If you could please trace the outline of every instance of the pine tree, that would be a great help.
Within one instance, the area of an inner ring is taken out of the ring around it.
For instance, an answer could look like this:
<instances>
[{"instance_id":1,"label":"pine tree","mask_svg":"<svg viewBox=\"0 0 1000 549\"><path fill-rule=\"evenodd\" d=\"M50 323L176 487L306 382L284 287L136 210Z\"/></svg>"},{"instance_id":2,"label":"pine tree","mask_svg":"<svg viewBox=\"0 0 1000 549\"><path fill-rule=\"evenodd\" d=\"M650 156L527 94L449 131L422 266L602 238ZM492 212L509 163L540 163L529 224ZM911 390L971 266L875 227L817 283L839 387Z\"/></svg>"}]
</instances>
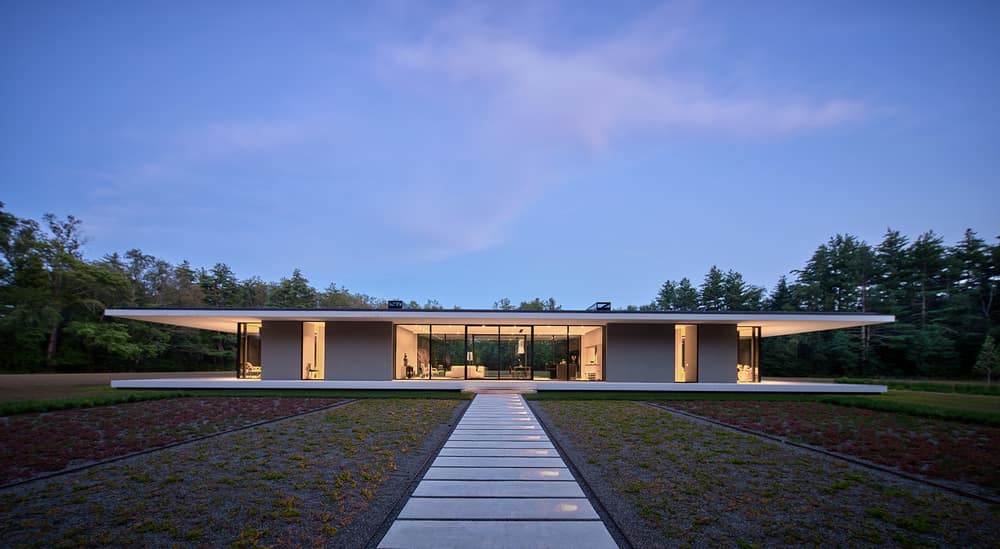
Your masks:
<instances>
[{"instance_id":1,"label":"pine tree","mask_svg":"<svg viewBox=\"0 0 1000 549\"><path fill-rule=\"evenodd\" d=\"M671 280L667 280L662 285L654 301L657 310L664 311L671 311L676 309L677 299L677 289L675 283Z\"/></svg>"},{"instance_id":2,"label":"pine tree","mask_svg":"<svg viewBox=\"0 0 1000 549\"><path fill-rule=\"evenodd\" d=\"M726 310L724 280L724 275L714 264L706 275L701 288L699 304L699 309L709 311L719 311Z\"/></svg>"},{"instance_id":3,"label":"pine tree","mask_svg":"<svg viewBox=\"0 0 1000 549\"><path fill-rule=\"evenodd\" d=\"M772 311L795 311L797 307L792 289L787 282L786 276L782 275L779 280L774 290L769 296L766 302L766 309Z\"/></svg>"},{"instance_id":4,"label":"pine tree","mask_svg":"<svg viewBox=\"0 0 1000 549\"><path fill-rule=\"evenodd\" d=\"M736 310L743 311L760 310L762 307L762 301L763 289L746 283L741 274L733 270L729 270L726 274L723 281L723 287L725 307L726 310Z\"/></svg>"},{"instance_id":5,"label":"pine tree","mask_svg":"<svg viewBox=\"0 0 1000 549\"><path fill-rule=\"evenodd\" d=\"M293 270L291 278L282 278L276 289L272 292L269 306L285 308L313 308L317 307L318 299L318 295L315 289L310 286L307 279L303 276L300 270L297 268Z\"/></svg>"},{"instance_id":6,"label":"pine tree","mask_svg":"<svg viewBox=\"0 0 1000 549\"><path fill-rule=\"evenodd\" d=\"M689 279L685 277L680 280L676 288L675 299L675 310L682 311L696 311L699 307L699 295L698 290L694 287Z\"/></svg>"},{"instance_id":7,"label":"pine tree","mask_svg":"<svg viewBox=\"0 0 1000 549\"><path fill-rule=\"evenodd\" d=\"M994 341L993 336L987 336L984 341L981 347L974 366L974 370L986 374L988 384L991 384L993 374L1000 374L1000 355Z\"/></svg>"}]
</instances>

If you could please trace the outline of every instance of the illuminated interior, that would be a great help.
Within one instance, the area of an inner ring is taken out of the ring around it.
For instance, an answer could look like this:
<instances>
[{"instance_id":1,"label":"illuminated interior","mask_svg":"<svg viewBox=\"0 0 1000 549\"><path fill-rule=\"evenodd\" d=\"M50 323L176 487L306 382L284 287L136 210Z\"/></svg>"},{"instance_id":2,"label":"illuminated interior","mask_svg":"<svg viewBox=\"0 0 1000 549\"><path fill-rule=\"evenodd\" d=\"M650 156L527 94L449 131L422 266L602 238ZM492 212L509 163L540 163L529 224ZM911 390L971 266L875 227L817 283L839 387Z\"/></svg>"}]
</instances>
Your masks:
<instances>
[{"instance_id":1,"label":"illuminated interior","mask_svg":"<svg viewBox=\"0 0 1000 549\"><path fill-rule=\"evenodd\" d=\"M478 379L603 381L604 329L599 326L448 325L428 324L399 324L395 329L394 379Z\"/></svg>"},{"instance_id":2,"label":"illuminated interior","mask_svg":"<svg viewBox=\"0 0 1000 549\"><path fill-rule=\"evenodd\" d=\"M698 381L698 329L696 325L676 325L675 330L675 382L686 383L694 383Z\"/></svg>"},{"instance_id":3,"label":"illuminated interior","mask_svg":"<svg viewBox=\"0 0 1000 549\"><path fill-rule=\"evenodd\" d=\"M302 380L320 380L325 379L325 322L302 322Z\"/></svg>"},{"instance_id":4,"label":"illuminated interior","mask_svg":"<svg viewBox=\"0 0 1000 549\"><path fill-rule=\"evenodd\" d=\"M738 329L739 336L737 366L737 381L740 383L755 383L760 382L759 364L760 360L760 351L761 329L759 326L740 326Z\"/></svg>"},{"instance_id":5,"label":"illuminated interior","mask_svg":"<svg viewBox=\"0 0 1000 549\"><path fill-rule=\"evenodd\" d=\"M237 327L238 343L238 363L239 367L237 371L238 378L257 379L261 379L261 339L260 335L261 323L238 323Z\"/></svg>"}]
</instances>

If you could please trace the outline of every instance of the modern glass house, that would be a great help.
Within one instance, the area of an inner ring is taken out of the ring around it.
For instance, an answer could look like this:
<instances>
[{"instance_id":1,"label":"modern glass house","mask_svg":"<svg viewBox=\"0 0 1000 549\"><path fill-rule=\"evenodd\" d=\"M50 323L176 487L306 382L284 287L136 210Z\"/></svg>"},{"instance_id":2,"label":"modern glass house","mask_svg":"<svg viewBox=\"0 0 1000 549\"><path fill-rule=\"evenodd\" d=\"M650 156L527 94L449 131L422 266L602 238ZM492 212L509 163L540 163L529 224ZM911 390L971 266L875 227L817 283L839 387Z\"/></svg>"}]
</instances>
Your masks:
<instances>
[{"instance_id":1,"label":"modern glass house","mask_svg":"<svg viewBox=\"0 0 1000 549\"><path fill-rule=\"evenodd\" d=\"M606 310L562 311L436 310L378 309L367 310L267 309L153 309L107 309L107 316L231 333L238 335L237 377L248 379L314 381L485 381L677 383L760 383L760 346L761 338L816 331L851 328L893 322L894 316L863 313L679 312L631 312Z\"/></svg>"}]
</instances>

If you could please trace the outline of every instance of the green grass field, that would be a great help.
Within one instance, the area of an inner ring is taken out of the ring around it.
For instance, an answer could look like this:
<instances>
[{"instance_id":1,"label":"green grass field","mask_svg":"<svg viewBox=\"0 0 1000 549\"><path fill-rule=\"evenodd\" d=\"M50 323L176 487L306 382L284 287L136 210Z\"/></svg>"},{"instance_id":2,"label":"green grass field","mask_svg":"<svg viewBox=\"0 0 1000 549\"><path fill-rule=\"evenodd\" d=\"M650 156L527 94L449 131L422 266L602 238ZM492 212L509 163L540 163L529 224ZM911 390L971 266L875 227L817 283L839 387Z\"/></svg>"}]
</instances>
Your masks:
<instances>
[{"instance_id":1,"label":"green grass field","mask_svg":"<svg viewBox=\"0 0 1000 549\"><path fill-rule=\"evenodd\" d=\"M886 385L889 389L941 393L956 393L1000 396L1000 384L988 384L984 382L963 380L929 380L884 378L886 379L858 378L845 378L835 378L834 383L855 384L873 384Z\"/></svg>"},{"instance_id":2,"label":"green grass field","mask_svg":"<svg viewBox=\"0 0 1000 549\"><path fill-rule=\"evenodd\" d=\"M987 425L1000 425L1000 396L996 396L956 393L937 393L895 390L890 390L884 395L830 395L763 393L694 393L587 391L543 392L525 396L533 400L606 400L661 401L706 400L719 401L777 401L822 402L909 415Z\"/></svg>"}]
</instances>

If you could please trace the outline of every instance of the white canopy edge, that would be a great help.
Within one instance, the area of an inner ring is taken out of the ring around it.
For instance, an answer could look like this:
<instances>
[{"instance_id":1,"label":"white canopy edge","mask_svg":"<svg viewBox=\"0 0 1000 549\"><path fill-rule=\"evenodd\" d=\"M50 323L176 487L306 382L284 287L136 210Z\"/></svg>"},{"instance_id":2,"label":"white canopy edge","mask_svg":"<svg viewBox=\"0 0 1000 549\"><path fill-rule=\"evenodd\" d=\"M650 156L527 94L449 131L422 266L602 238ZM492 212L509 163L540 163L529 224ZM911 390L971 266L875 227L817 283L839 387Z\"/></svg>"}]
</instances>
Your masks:
<instances>
[{"instance_id":1,"label":"white canopy edge","mask_svg":"<svg viewBox=\"0 0 1000 549\"><path fill-rule=\"evenodd\" d=\"M215 331L235 333L237 323L256 323L264 321L298 321L321 322L331 321L392 322L396 324L497 324L552 325L665 324L733 324L741 326L761 326L762 337L768 337L889 323L896 321L893 315L842 313L828 313L694 312L640 312L530 311L396 310L386 309L368 310L211 309L106 309L105 316Z\"/></svg>"}]
</instances>

